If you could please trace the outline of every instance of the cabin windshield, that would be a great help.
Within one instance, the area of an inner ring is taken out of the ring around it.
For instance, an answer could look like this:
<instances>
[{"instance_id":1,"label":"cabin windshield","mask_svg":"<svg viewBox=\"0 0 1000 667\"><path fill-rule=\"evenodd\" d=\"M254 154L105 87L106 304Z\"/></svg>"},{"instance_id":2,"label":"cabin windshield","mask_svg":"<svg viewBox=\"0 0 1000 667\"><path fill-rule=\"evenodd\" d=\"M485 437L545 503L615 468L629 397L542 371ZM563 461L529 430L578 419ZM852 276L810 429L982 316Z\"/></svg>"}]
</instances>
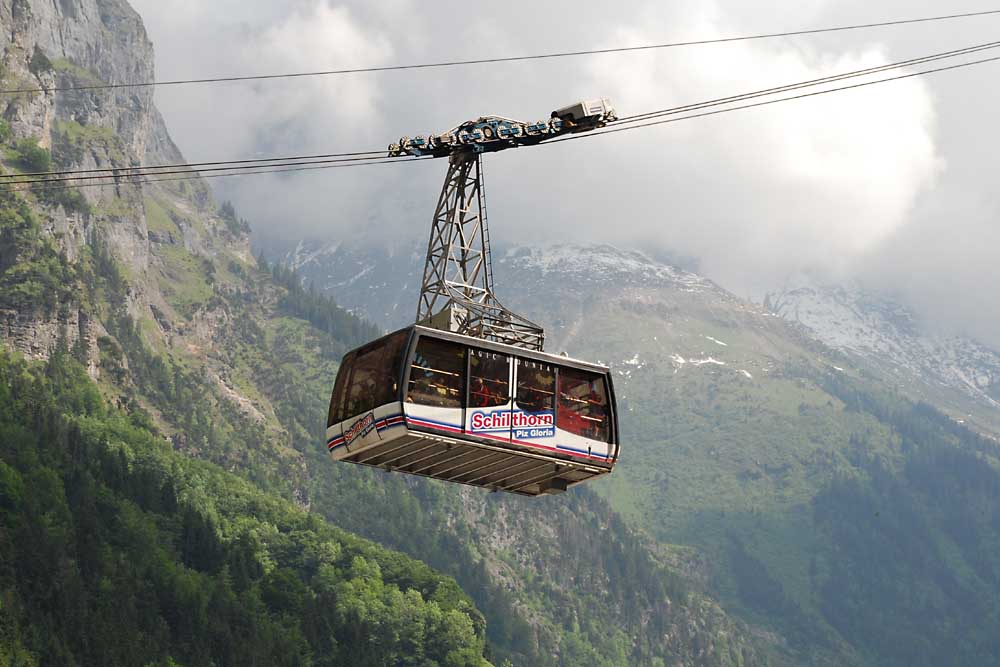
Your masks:
<instances>
[{"instance_id":1,"label":"cabin windshield","mask_svg":"<svg viewBox=\"0 0 1000 667\"><path fill-rule=\"evenodd\" d=\"M421 336L417 345L412 365L406 400L415 404L451 408L461 408L464 391L465 361L465 351L464 346L451 342Z\"/></svg>"},{"instance_id":2,"label":"cabin windshield","mask_svg":"<svg viewBox=\"0 0 1000 667\"><path fill-rule=\"evenodd\" d=\"M337 377L329 409L327 426L329 427L337 423L344 420L344 402L346 395L346 390L356 354L352 351L343 358Z\"/></svg>"},{"instance_id":3,"label":"cabin windshield","mask_svg":"<svg viewBox=\"0 0 1000 667\"><path fill-rule=\"evenodd\" d=\"M570 368L559 368L557 426L561 429L584 437L609 443L610 429L608 409L607 393L603 376L597 374Z\"/></svg>"},{"instance_id":4,"label":"cabin windshield","mask_svg":"<svg viewBox=\"0 0 1000 667\"><path fill-rule=\"evenodd\" d=\"M328 426L335 424L378 407L398 400L400 379L406 344L409 336L409 330L403 330L345 356L338 374L328 417Z\"/></svg>"}]
</instances>

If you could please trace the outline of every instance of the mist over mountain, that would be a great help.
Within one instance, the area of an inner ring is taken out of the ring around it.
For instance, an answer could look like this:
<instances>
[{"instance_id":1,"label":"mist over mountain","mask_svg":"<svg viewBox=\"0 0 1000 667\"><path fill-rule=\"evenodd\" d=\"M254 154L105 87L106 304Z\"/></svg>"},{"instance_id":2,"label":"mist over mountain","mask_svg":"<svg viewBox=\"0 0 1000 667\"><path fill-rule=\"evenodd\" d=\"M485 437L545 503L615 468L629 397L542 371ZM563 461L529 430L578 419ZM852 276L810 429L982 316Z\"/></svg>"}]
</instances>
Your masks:
<instances>
[{"instance_id":1,"label":"mist over mountain","mask_svg":"<svg viewBox=\"0 0 1000 667\"><path fill-rule=\"evenodd\" d=\"M860 277L875 290L900 294L907 305L949 334L968 335L1000 345L1000 308L990 296L1000 291L1000 275L995 258L1000 210L980 132L1000 111L1000 94L982 83L991 74L975 68L556 146L491 156L487 163L491 213L497 238L513 242L597 242L693 257L701 273L740 296L760 299L800 271L819 272L831 282ZM641 113L990 42L997 17L649 52L460 68L159 90L157 97L185 154L196 160L380 149L400 137L441 131L488 113L532 121L573 100L608 95L622 114ZM940 3L891 1L877 5L820 0L784 7L778 16L769 3L722 0L664 3L630 0L614 11L580 12L578 2L512 3L508 11L531 19L513 22L448 0L430 12L417 0L382 3L318 0L195 3L188 0L139 0L139 7L160 50L159 77L332 69L540 53L725 37L940 14ZM218 181L220 195L253 212L257 232L273 238L334 240L364 232L386 239L427 227L444 168L433 163Z\"/></svg>"}]
</instances>

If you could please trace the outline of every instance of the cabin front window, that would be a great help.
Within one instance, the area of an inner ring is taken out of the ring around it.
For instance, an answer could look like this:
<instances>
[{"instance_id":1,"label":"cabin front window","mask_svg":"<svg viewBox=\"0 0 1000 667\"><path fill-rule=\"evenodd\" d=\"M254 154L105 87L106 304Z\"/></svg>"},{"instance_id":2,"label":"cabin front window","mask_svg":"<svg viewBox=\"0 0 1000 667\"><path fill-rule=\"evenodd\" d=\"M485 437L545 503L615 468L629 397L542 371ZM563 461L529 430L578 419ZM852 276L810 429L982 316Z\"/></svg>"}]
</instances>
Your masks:
<instances>
[{"instance_id":1,"label":"cabin front window","mask_svg":"<svg viewBox=\"0 0 1000 667\"><path fill-rule=\"evenodd\" d=\"M411 370L406 400L415 404L451 408L461 408L464 390L465 350L461 345L422 336L417 345Z\"/></svg>"},{"instance_id":2,"label":"cabin front window","mask_svg":"<svg viewBox=\"0 0 1000 667\"><path fill-rule=\"evenodd\" d=\"M345 402L347 391L347 386L352 370L355 354L352 352L345 356L341 363L338 373L333 394L332 393L327 425L328 427L345 420Z\"/></svg>"},{"instance_id":3,"label":"cabin front window","mask_svg":"<svg viewBox=\"0 0 1000 667\"><path fill-rule=\"evenodd\" d=\"M354 368L347 400L346 415L355 416L373 409L375 396L381 376L380 367L382 346L376 346L360 352L354 361Z\"/></svg>"},{"instance_id":4,"label":"cabin front window","mask_svg":"<svg viewBox=\"0 0 1000 667\"><path fill-rule=\"evenodd\" d=\"M379 376L376 387L374 405L379 406L394 402L399 400L399 384L406 344L409 339L409 331L405 330L385 339L380 345L381 353L379 365Z\"/></svg>"}]
</instances>

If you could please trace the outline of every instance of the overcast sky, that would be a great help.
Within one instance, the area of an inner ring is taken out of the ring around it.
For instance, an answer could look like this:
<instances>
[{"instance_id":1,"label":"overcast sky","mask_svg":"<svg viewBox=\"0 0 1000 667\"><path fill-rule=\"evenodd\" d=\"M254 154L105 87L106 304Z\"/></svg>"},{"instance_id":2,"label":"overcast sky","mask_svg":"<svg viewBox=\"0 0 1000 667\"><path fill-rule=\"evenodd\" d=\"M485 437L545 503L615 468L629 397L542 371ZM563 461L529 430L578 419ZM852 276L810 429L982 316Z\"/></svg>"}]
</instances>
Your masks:
<instances>
[{"instance_id":1,"label":"overcast sky","mask_svg":"<svg viewBox=\"0 0 1000 667\"><path fill-rule=\"evenodd\" d=\"M828 279L853 279L903 295L933 322L1000 344L1000 212L996 162L1000 62L865 89L580 141L488 156L487 169L493 239L511 242L590 240L650 248L695 259L701 272L741 295L757 297L803 271ZM401 136L439 132L482 114L538 120L555 108L583 98L609 95L624 116L992 41L1000 28L999 16L942 23L659 51L472 67L159 89L156 98L177 143L190 161L379 149ZM625 0L615 3L513 0L500 5L452 0L133 0L155 42L159 79L284 72L503 56L729 36L993 9L987 2L812 0L778 3L759 0ZM337 239L347 234L425 237L445 170L443 162L321 171L295 176L222 179L215 184L264 237Z\"/></svg>"}]
</instances>

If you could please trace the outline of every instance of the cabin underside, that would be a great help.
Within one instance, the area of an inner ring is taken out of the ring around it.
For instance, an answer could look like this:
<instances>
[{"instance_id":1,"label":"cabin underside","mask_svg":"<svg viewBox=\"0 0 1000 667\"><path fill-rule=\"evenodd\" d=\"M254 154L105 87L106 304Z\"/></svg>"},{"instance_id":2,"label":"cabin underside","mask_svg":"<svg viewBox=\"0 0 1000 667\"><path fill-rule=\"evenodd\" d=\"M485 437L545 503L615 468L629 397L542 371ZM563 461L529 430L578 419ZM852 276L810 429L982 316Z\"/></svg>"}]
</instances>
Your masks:
<instances>
[{"instance_id":1,"label":"cabin underside","mask_svg":"<svg viewBox=\"0 0 1000 667\"><path fill-rule=\"evenodd\" d=\"M393 471L397 471L499 491L504 491L531 496L559 493L578 483L609 473L610 469L555 457L408 430L405 435L368 447L337 459Z\"/></svg>"}]
</instances>

